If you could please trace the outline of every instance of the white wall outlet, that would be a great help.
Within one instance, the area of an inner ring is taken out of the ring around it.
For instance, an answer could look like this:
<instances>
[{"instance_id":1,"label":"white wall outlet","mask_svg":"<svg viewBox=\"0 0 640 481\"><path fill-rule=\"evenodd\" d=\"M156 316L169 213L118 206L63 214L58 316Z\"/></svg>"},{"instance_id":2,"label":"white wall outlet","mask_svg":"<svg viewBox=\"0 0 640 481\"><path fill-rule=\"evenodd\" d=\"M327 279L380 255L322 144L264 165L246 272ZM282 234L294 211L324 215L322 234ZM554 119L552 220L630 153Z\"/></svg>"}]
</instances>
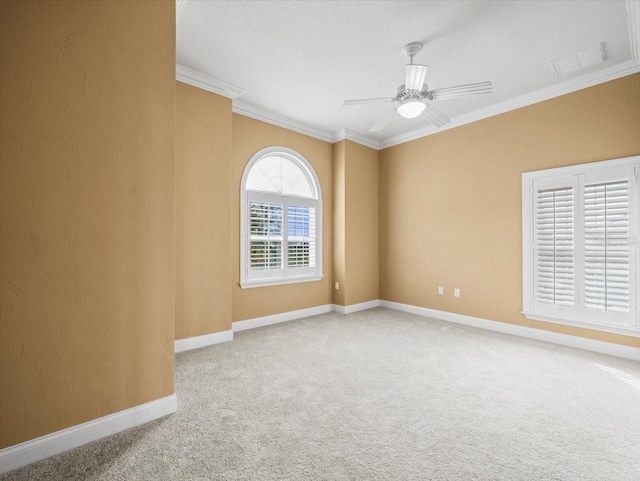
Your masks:
<instances>
[{"instance_id":1,"label":"white wall outlet","mask_svg":"<svg viewBox=\"0 0 640 481\"><path fill-rule=\"evenodd\" d=\"M339 282L335 282L335 290L339 290L340 287Z\"/></svg>"},{"instance_id":2,"label":"white wall outlet","mask_svg":"<svg viewBox=\"0 0 640 481\"><path fill-rule=\"evenodd\" d=\"M454 291L454 297L459 298L460 296L460 290L459 288L455 288Z\"/></svg>"},{"instance_id":3,"label":"white wall outlet","mask_svg":"<svg viewBox=\"0 0 640 481\"><path fill-rule=\"evenodd\" d=\"M440 295L444 295L444 288L442 287L438 287L438 294Z\"/></svg>"}]
</instances>

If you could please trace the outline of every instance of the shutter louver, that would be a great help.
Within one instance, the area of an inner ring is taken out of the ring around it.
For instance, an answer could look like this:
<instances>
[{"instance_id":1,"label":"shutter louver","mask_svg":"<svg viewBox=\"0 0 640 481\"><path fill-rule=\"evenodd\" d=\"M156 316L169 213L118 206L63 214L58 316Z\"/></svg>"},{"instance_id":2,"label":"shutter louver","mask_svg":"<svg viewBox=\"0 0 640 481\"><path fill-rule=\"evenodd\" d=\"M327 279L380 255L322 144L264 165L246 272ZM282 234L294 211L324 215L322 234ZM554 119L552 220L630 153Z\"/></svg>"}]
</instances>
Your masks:
<instances>
[{"instance_id":1,"label":"shutter louver","mask_svg":"<svg viewBox=\"0 0 640 481\"><path fill-rule=\"evenodd\" d=\"M316 221L315 208L303 206L289 206L287 219L288 229L288 250L287 254L288 260L288 267L315 267Z\"/></svg>"},{"instance_id":2,"label":"shutter louver","mask_svg":"<svg viewBox=\"0 0 640 481\"><path fill-rule=\"evenodd\" d=\"M574 303L574 194L572 186L562 188L537 191L536 206L536 295L537 302L559 306L573 307Z\"/></svg>"},{"instance_id":3,"label":"shutter louver","mask_svg":"<svg viewBox=\"0 0 640 481\"><path fill-rule=\"evenodd\" d=\"M310 163L296 152L284 147L268 147L257 152L246 165L242 178L240 204L240 288L249 288L320 280L322 276L322 196L319 181Z\"/></svg>"},{"instance_id":4,"label":"shutter louver","mask_svg":"<svg viewBox=\"0 0 640 481\"><path fill-rule=\"evenodd\" d=\"M526 318L593 329L640 338L640 246L640 156L522 173L523 235L523 313Z\"/></svg>"},{"instance_id":5,"label":"shutter louver","mask_svg":"<svg viewBox=\"0 0 640 481\"><path fill-rule=\"evenodd\" d=\"M282 268L282 242L283 220L283 206L279 204L263 202L250 202L250 269L257 270L278 269Z\"/></svg>"},{"instance_id":6,"label":"shutter louver","mask_svg":"<svg viewBox=\"0 0 640 481\"><path fill-rule=\"evenodd\" d=\"M630 298L630 254L629 243L630 235L629 212L629 189L628 180L623 181L585 185L585 204L584 208L585 226L585 306L590 309L625 313L629 312Z\"/></svg>"}]
</instances>

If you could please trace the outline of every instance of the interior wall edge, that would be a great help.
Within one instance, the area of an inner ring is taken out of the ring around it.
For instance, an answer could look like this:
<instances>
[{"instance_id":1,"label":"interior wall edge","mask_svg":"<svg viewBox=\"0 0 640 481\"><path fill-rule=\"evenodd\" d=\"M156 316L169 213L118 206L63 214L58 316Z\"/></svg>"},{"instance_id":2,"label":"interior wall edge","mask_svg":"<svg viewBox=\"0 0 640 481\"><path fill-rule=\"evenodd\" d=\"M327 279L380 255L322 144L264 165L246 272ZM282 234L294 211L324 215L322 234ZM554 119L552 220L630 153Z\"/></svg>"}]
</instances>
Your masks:
<instances>
[{"instance_id":1,"label":"interior wall edge","mask_svg":"<svg viewBox=\"0 0 640 481\"><path fill-rule=\"evenodd\" d=\"M345 306L334 304L330 304L251 319L233 322L233 329L229 341L233 340L233 333L319 315L331 312L346 315L379 307L410 313L422 316L492 331L590 351L627 359L640 361L640 347L630 346L603 341L504 322L480 318L466 315L381 299L376 299L369 301ZM226 341L219 340L217 343Z\"/></svg>"},{"instance_id":2,"label":"interior wall edge","mask_svg":"<svg viewBox=\"0 0 640 481\"><path fill-rule=\"evenodd\" d=\"M622 358L640 361L640 347L636 347L592 339L540 329L533 328L510 323L485 319L423 307L386 300L380 300L380 306L396 310L455 323L483 329L552 343L600 353Z\"/></svg>"},{"instance_id":3,"label":"interior wall edge","mask_svg":"<svg viewBox=\"0 0 640 481\"><path fill-rule=\"evenodd\" d=\"M74 426L5 448L0 450L0 474L7 473L36 462L117 433L149 422L177 412L177 398L174 394L84 423Z\"/></svg>"},{"instance_id":4,"label":"interior wall edge","mask_svg":"<svg viewBox=\"0 0 640 481\"><path fill-rule=\"evenodd\" d=\"M333 308L333 304L326 304L318 306L302 309L284 312L276 314L264 316L238 321L233 321L232 326L233 332L239 332L251 329L275 324L317 315L325 313L332 312Z\"/></svg>"},{"instance_id":5,"label":"interior wall edge","mask_svg":"<svg viewBox=\"0 0 640 481\"><path fill-rule=\"evenodd\" d=\"M226 330L203 335L180 339L176 339L174 343L174 349L175 353L179 353L213 345L234 340L233 339L233 329Z\"/></svg>"}]
</instances>

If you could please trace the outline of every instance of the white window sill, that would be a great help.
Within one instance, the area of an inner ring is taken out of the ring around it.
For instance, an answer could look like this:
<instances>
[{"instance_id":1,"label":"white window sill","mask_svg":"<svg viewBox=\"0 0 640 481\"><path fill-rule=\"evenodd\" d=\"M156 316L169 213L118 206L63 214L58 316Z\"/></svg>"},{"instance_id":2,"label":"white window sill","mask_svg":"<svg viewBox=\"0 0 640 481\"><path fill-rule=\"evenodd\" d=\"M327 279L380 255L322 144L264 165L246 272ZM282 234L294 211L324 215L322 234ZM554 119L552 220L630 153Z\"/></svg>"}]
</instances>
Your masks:
<instances>
[{"instance_id":1,"label":"white window sill","mask_svg":"<svg viewBox=\"0 0 640 481\"><path fill-rule=\"evenodd\" d=\"M549 316L539 315L541 314L522 311L521 313L528 319L547 322L564 325L600 331L609 333L626 335L628 336L640 338L640 328L631 326L608 325L598 324L592 324L578 321L556 318Z\"/></svg>"},{"instance_id":2,"label":"white window sill","mask_svg":"<svg viewBox=\"0 0 640 481\"><path fill-rule=\"evenodd\" d=\"M296 277L276 279L268 279L248 281L240 282L239 284L242 289L250 288L263 287L298 283L307 282L317 281L321 280L325 276L321 275L311 275L313 276Z\"/></svg>"}]
</instances>

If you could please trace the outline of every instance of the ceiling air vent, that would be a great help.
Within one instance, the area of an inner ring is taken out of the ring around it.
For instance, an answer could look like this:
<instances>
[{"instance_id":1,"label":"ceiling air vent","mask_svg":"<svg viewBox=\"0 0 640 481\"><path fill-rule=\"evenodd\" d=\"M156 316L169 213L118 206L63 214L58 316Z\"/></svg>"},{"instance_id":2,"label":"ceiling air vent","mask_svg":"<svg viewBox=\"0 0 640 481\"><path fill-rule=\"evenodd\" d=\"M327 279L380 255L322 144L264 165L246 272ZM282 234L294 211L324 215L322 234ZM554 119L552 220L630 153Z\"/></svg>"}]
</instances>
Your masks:
<instances>
[{"instance_id":1,"label":"ceiling air vent","mask_svg":"<svg viewBox=\"0 0 640 481\"><path fill-rule=\"evenodd\" d=\"M584 68L593 65L604 62L606 58L603 42L594 46L570 55L551 61L551 64L557 76L567 74Z\"/></svg>"}]
</instances>

